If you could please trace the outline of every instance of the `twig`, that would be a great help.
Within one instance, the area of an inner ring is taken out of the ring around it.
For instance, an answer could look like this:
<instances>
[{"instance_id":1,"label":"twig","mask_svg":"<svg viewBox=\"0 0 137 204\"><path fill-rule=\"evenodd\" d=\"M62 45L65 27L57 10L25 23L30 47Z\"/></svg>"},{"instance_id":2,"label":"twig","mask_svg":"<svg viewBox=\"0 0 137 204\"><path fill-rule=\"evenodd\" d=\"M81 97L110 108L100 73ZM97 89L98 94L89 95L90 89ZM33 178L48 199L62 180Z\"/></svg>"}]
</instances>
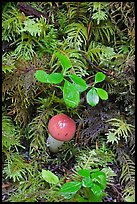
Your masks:
<instances>
[{"instance_id":1,"label":"twig","mask_svg":"<svg viewBox=\"0 0 137 204\"><path fill-rule=\"evenodd\" d=\"M86 60L89 64L93 66L94 69L100 71L109 76L111 76L115 78L115 77L114 73L110 70L107 71L103 70L94 64L81 52L82 57L85 59L86 59Z\"/></svg>"},{"instance_id":2,"label":"twig","mask_svg":"<svg viewBox=\"0 0 137 204\"><path fill-rule=\"evenodd\" d=\"M40 17L42 16L46 18L47 19L48 18L47 15L35 9L29 5L25 2L19 2L17 6L18 8L19 9L27 15L31 16Z\"/></svg>"},{"instance_id":3,"label":"twig","mask_svg":"<svg viewBox=\"0 0 137 204\"><path fill-rule=\"evenodd\" d=\"M81 126L82 126L82 122L80 122L78 126L78 128L76 134L75 143L73 144L76 144L78 140L80 132Z\"/></svg>"}]
</instances>

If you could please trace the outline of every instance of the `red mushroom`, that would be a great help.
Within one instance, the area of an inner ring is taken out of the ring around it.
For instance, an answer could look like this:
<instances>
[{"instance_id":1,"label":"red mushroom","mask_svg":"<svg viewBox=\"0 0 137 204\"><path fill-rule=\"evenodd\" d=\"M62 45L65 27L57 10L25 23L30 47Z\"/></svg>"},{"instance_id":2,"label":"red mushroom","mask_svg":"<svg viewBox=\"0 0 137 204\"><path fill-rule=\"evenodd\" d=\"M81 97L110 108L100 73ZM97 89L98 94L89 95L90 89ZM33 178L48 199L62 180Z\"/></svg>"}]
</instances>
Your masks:
<instances>
[{"instance_id":1,"label":"red mushroom","mask_svg":"<svg viewBox=\"0 0 137 204\"><path fill-rule=\"evenodd\" d=\"M66 141L68 141L72 139L75 134L76 129L76 125L73 119L64 114L58 114L54 116L49 120L48 126L49 136L47 140L47 144L49 147L51 152L58 152L59 147Z\"/></svg>"}]
</instances>

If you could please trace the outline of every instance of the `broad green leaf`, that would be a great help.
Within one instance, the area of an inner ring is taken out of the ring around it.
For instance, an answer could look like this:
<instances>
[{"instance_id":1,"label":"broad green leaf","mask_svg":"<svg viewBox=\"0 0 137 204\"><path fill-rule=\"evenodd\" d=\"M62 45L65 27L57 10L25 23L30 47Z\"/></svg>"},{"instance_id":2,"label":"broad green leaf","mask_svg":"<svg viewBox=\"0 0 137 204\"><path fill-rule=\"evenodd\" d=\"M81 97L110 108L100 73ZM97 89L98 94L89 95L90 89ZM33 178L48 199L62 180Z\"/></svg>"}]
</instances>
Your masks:
<instances>
[{"instance_id":1,"label":"broad green leaf","mask_svg":"<svg viewBox=\"0 0 137 204\"><path fill-rule=\"evenodd\" d=\"M45 71L41 70L37 70L35 74L36 79L41 82L44 83L48 83L48 76L49 76Z\"/></svg>"},{"instance_id":2,"label":"broad green leaf","mask_svg":"<svg viewBox=\"0 0 137 204\"><path fill-rule=\"evenodd\" d=\"M107 100L108 98L108 94L104 89L100 88L96 88L97 92L99 96L102 100Z\"/></svg>"},{"instance_id":3,"label":"broad green leaf","mask_svg":"<svg viewBox=\"0 0 137 204\"><path fill-rule=\"evenodd\" d=\"M74 108L77 107L80 101L80 95L78 91L73 84L72 84L68 81L66 79L64 84L63 91L63 98L67 106Z\"/></svg>"},{"instance_id":4,"label":"broad green leaf","mask_svg":"<svg viewBox=\"0 0 137 204\"><path fill-rule=\"evenodd\" d=\"M57 184L59 182L59 178L54 174L51 172L52 171L42 169L42 178L46 181L51 184Z\"/></svg>"},{"instance_id":5,"label":"broad green leaf","mask_svg":"<svg viewBox=\"0 0 137 204\"><path fill-rule=\"evenodd\" d=\"M106 77L106 75L101 72L98 72L95 76L95 83L102 82Z\"/></svg>"},{"instance_id":6,"label":"broad green leaf","mask_svg":"<svg viewBox=\"0 0 137 204\"><path fill-rule=\"evenodd\" d=\"M91 188L91 190L97 197L101 196L102 192L102 190L100 186L94 183L93 184Z\"/></svg>"},{"instance_id":7,"label":"broad green leaf","mask_svg":"<svg viewBox=\"0 0 137 204\"><path fill-rule=\"evenodd\" d=\"M82 185L83 187L87 187L88 188L93 186L93 182L92 182L91 178L87 177L84 177L82 180Z\"/></svg>"},{"instance_id":8,"label":"broad green leaf","mask_svg":"<svg viewBox=\"0 0 137 204\"><path fill-rule=\"evenodd\" d=\"M80 190L81 186L81 182L69 182L65 183L61 188L60 191L61 195L65 197L66 198L70 198L75 194L76 194L77 191Z\"/></svg>"},{"instance_id":9,"label":"broad green leaf","mask_svg":"<svg viewBox=\"0 0 137 204\"><path fill-rule=\"evenodd\" d=\"M99 97L97 93L97 92L94 87L93 88L89 90L86 96L87 102L92 106L96 106L97 105L99 101Z\"/></svg>"},{"instance_id":10,"label":"broad green leaf","mask_svg":"<svg viewBox=\"0 0 137 204\"><path fill-rule=\"evenodd\" d=\"M98 185L99 185L102 190L104 190L106 187L106 176L104 172L98 171L100 172L96 172L92 173L91 178L92 176L92 181Z\"/></svg>"},{"instance_id":11,"label":"broad green leaf","mask_svg":"<svg viewBox=\"0 0 137 204\"><path fill-rule=\"evenodd\" d=\"M63 78L63 74L59 73L53 73L49 75L48 78L48 82L53 84L57 84L61 82L62 82Z\"/></svg>"},{"instance_id":12,"label":"broad green leaf","mask_svg":"<svg viewBox=\"0 0 137 204\"><path fill-rule=\"evenodd\" d=\"M70 76L69 74L70 79L74 82L75 86L79 92L81 92L85 91L88 87L88 86L85 81L86 80L84 80L76 75L75 74L71 74Z\"/></svg>"},{"instance_id":13,"label":"broad green leaf","mask_svg":"<svg viewBox=\"0 0 137 204\"><path fill-rule=\"evenodd\" d=\"M90 177L90 170L86 169L80 169L79 171L78 169L78 174L82 176L87 178Z\"/></svg>"},{"instance_id":14,"label":"broad green leaf","mask_svg":"<svg viewBox=\"0 0 137 204\"><path fill-rule=\"evenodd\" d=\"M56 52L55 55L57 56L60 61L62 66L65 71L67 70L72 66L70 61L68 57L62 54L63 53Z\"/></svg>"}]
</instances>

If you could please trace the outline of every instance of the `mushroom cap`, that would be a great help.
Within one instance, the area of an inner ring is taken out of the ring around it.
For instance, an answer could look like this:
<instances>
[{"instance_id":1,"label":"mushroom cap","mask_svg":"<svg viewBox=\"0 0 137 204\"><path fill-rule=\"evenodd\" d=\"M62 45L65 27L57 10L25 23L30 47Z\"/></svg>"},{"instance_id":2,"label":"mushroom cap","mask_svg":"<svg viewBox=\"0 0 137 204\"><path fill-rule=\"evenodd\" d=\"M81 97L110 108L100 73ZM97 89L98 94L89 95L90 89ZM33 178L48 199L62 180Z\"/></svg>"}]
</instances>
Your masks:
<instances>
[{"instance_id":1,"label":"mushroom cap","mask_svg":"<svg viewBox=\"0 0 137 204\"><path fill-rule=\"evenodd\" d=\"M51 136L57 140L62 141L68 141L72 139L75 133L76 129L76 124L73 119L72 119L66 115L64 114L58 114L54 116L49 120L48 126L48 130Z\"/></svg>"}]
</instances>

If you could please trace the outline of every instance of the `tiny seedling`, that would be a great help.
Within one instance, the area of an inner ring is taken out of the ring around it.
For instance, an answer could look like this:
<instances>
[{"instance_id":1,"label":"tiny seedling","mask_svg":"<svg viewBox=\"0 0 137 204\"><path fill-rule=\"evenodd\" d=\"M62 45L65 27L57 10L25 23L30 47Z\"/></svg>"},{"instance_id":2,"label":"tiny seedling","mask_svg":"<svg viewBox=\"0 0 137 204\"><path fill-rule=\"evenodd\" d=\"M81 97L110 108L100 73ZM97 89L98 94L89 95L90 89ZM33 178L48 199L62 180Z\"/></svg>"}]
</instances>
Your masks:
<instances>
[{"instance_id":1,"label":"tiny seedling","mask_svg":"<svg viewBox=\"0 0 137 204\"><path fill-rule=\"evenodd\" d=\"M43 83L58 84L62 82L64 79L64 83L63 86L58 86L57 84L57 87L61 89L63 93L63 98L67 106L72 108L76 108L78 105L80 101L80 94L90 88L86 81L75 74L69 74L69 71L68 71L72 66L70 61L68 57L61 53L57 52L55 54L60 61L62 66L62 73L55 73L47 74L45 71L41 70L37 70L35 74L36 79L41 82ZM106 75L101 72L98 72L95 76L95 80L93 84L91 89L87 92L86 97L87 103L91 105L92 106L96 106L99 102L99 97L103 100L107 100L108 98L108 94L104 89L95 87L96 84L105 80L106 76ZM70 79L70 81L66 79L66 77Z\"/></svg>"}]
</instances>

